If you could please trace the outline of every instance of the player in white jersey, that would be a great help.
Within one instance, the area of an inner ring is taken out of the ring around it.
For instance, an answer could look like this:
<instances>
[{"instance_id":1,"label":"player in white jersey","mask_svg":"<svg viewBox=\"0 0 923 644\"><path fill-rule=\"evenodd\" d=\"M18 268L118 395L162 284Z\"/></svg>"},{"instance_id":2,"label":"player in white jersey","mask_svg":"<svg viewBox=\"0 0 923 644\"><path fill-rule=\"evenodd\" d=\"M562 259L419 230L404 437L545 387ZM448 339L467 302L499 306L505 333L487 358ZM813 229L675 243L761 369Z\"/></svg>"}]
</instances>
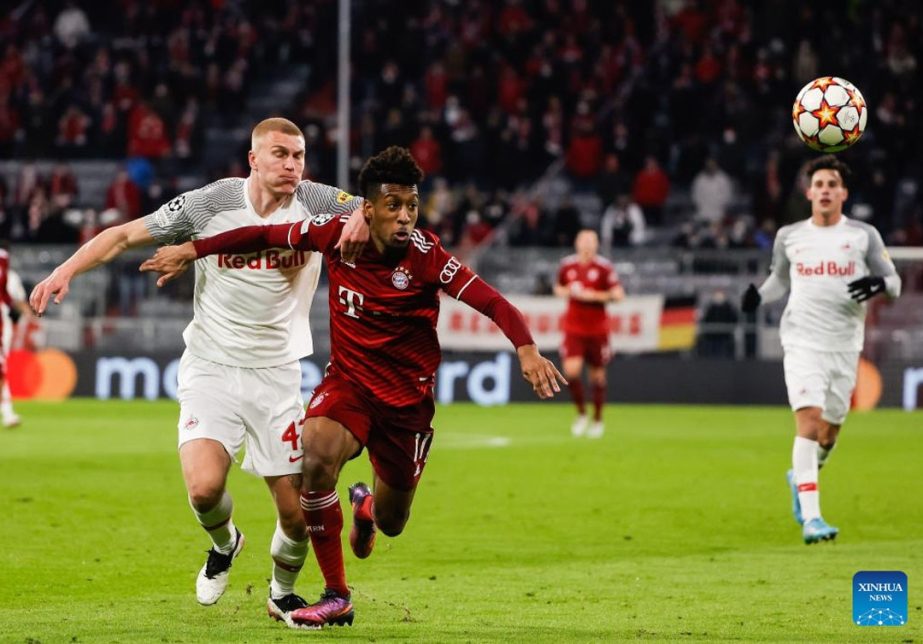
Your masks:
<instances>
[{"instance_id":1,"label":"player in white jersey","mask_svg":"<svg viewBox=\"0 0 923 644\"><path fill-rule=\"evenodd\" d=\"M289 613L307 603L293 591L295 580L307 554L308 539L300 505L303 406L299 359L313 352L308 327L309 308L320 272L321 256L315 253L271 251L246 255L217 255L196 262L193 318L183 334L186 346L179 368L179 452L185 485L194 514L214 543L196 581L197 600L205 606L217 602L227 586L230 566L245 541L231 520L233 505L225 486L230 464L245 443L247 451L241 468L265 478L277 507L278 519L270 550L274 562L268 607L271 616L290 623ZM53 295L55 304L63 299L74 276L110 260L128 248L207 237L239 226L296 222L318 213L354 213L340 241L347 255L355 258L368 238L368 227L359 207L362 201L336 188L301 180L305 162L305 140L299 128L287 119L273 118L260 122L253 130L249 178L227 178L176 197L148 216L104 231L76 252L33 290L29 301L36 313L42 315Z\"/></svg>"},{"instance_id":2,"label":"player in white jersey","mask_svg":"<svg viewBox=\"0 0 923 644\"><path fill-rule=\"evenodd\" d=\"M790 289L790 296L779 327L784 353L784 374L790 404L795 415L796 431L792 456L792 469L786 475L793 494L793 514L802 527L804 541L808 544L835 538L839 530L822 520L817 477L835 444L840 429L847 416L864 339L865 301L882 291L892 298L900 296L901 281L875 227L846 218L841 211L847 196L848 167L830 154L808 164L806 171L809 182L806 195L811 204L811 218L779 229L775 239L771 274L758 289L751 283L742 298L742 310L752 312L763 302L778 300Z\"/></svg>"}]
</instances>

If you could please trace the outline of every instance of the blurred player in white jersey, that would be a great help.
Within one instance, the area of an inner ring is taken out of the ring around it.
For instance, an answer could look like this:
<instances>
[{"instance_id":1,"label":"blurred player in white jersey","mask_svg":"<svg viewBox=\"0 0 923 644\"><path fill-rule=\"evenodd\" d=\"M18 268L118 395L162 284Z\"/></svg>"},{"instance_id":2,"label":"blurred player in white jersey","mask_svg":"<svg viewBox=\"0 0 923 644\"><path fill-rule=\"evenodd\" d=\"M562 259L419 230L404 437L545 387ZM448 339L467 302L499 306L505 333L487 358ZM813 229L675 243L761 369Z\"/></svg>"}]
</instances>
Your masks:
<instances>
[{"instance_id":1,"label":"blurred player in white jersey","mask_svg":"<svg viewBox=\"0 0 923 644\"><path fill-rule=\"evenodd\" d=\"M225 487L229 468L242 446L246 446L242 469L265 478L277 508L278 520L270 551L274 563L267 610L274 618L288 622L290 612L308 604L294 592L294 583L307 554L308 537L300 505L303 403L299 360L314 350L308 328L309 308L320 274L321 255L308 251L270 251L245 255L219 255L196 261L193 319L183 334L186 346L179 368L179 454L189 501L196 518L214 543L196 581L197 600L206 606L217 602L227 587L229 568L245 542L232 520L232 500ZM362 200L330 186L302 180L305 161L305 139L297 126L284 118L270 118L259 123L252 132L248 179L226 178L176 197L148 216L104 231L82 247L33 290L29 303L40 316L53 295L58 304L67 294L72 277L109 261L128 248L160 243L168 244L204 237L243 226L291 223L319 213L354 213L340 239L346 257L355 257L368 238L368 227L359 208Z\"/></svg>"},{"instance_id":2,"label":"blurred player in white jersey","mask_svg":"<svg viewBox=\"0 0 923 644\"><path fill-rule=\"evenodd\" d=\"M825 522L820 513L818 474L833 448L848 412L864 337L865 301L882 292L893 298L900 296L901 282L877 229L844 216L841 209L848 196L849 167L830 154L808 164L806 171L809 182L806 195L811 204L811 218L779 229L775 239L771 274L758 289L751 283L742 298L742 310L752 312L763 302L772 302L791 292L779 326L784 353L784 372L789 401L795 415L796 428L791 469L786 475L793 494L793 514L802 527L804 541L808 544L835 538L839 530Z\"/></svg>"}]
</instances>

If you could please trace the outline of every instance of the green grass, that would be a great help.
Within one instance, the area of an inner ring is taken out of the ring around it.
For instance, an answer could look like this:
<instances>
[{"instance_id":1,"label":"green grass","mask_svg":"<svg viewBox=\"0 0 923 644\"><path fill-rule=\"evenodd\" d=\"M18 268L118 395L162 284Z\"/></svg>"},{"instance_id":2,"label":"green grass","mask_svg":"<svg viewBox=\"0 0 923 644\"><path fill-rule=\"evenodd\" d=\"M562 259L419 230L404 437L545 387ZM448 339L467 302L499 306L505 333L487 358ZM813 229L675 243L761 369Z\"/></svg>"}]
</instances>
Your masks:
<instances>
[{"instance_id":1,"label":"green grass","mask_svg":"<svg viewBox=\"0 0 923 644\"><path fill-rule=\"evenodd\" d=\"M608 432L600 442L569 438L570 406L534 404L487 409L458 405L438 410L436 439L407 530L396 540L380 536L374 555L364 562L345 556L356 609L356 625L317 633L292 632L264 616L274 511L263 482L234 468L229 485L236 502L235 521L247 533L248 545L234 567L228 592L216 607L203 608L194 601L194 580L208 545L187 507L175 449L175 404L74 401L63 404L19 404L24 426L0 433L0 641L21 642L271 642L313 637L367 641L613 641L618 640L923 641L920 584L923 580L923 485L921 479L922 415L891 411L852 415L821 481L824 516L843 530L837 542L806 547L790 515L785 476L794 428L786 408L614 406L607 409ZM851 624L851 578L858 570L904 570L910 579L910 623L905 627L861 628ZM311 555L298 587L309 598L320 592L320 577ZM339 490L370 472L365 456L347 465Z\"/></svg>"}]
</instances>

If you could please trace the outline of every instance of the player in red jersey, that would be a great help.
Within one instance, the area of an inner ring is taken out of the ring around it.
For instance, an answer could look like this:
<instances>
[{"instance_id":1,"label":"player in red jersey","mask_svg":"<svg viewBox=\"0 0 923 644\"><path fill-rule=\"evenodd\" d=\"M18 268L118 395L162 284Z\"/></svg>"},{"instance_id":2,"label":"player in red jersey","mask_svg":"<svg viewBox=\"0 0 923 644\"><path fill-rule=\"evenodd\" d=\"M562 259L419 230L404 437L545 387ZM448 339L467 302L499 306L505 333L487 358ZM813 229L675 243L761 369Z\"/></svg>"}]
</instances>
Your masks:
<instances>
[{"instance_id":1,"label":"player in red jersey","mask_svg":"<svg viewBox=\"0 0 923 644\"><path fill-rule=\"evenodd\" d=\"M611 356L609 344L609 325L605 307L608 302L616 302L624 298L624 290L611 263L597 254L599 243L597 233L591 230L581 230L575 240L576 254L563 258L554 291L557 296L568 298L568 307L563 319L564 338L560 350L562 365L578 414L571 428L573 435L600 438L603 433L602 411L606 390L606 366ZM592 423L588 422L585 409L582 375L584 363L587 364L589 381L593 391L594 414Z\"/></svg>"},{"instance_id":2,"label":"player in red jersey","mask_svg":"<svg viewBox=\"0 0 923 644\"><path fill-rule=\"evenodd\" d=\"M341 540L343 520L336 488L341 467L366 448L374 470L374 493L362 482L349 488L354 521L349 543L359 559L370 555L377 529L392 537L403 532L433 438L434 378L441 356L436 330L440 289L492 318L516 348L523 375L540 398L551 398L565 380L550 361L540 356L520 311L443 248L434 234L415 229L420 201L417 187L424 175L406 149L392 146L368 161L358 177L373 240L355 264L344 262L334 246L345 219L337 215L318 215L302 224L242 228L180 246L162 248L141 267L163 273L159 285L179 274L191 260L213 253L241 253L276 247L323 252L330 278L331 361L325 376L310 400L303 436L304 451L302 505L313 548L325 580L325 591L319 602L291 613L294 625L306 628L353 623L353 609L346 581Z\"/></svg>"},{"instance_id":3,"label":"player in red jersey","mask_svg":"<svg viewBox=\"0 0 923 644\"><path fill-rule=\"evenodd\" d=\"M0 300L11 310L14 308L19 308L13 301L8 291L8 280L10 269L10 259L8 247L8 243L4 239L0 244ZM6 379L6 351L7 347L0 346L0 391L3 387ZM0 317L0 344L2 344L3 330L3 321Z\"/></svg>"}]
</instances>

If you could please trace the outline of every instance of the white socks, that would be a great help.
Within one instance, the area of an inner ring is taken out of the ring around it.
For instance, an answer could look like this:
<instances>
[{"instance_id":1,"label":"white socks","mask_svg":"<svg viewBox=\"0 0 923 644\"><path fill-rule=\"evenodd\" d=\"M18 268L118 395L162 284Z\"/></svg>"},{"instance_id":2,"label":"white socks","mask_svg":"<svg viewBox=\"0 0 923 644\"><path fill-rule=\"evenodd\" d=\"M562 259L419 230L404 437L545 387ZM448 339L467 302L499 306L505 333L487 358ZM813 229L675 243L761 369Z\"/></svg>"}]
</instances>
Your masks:
<instances>
[{"instance_id":1,"label":"white socks","mask_svg":"<svg viewBox=\"0 0 923 644\"><path fill-rule=\"evenodd\" d=\"M193 506L192 509L198 521L210 536L217 551L223 554L229 554L233 551L236 540L236 529L231 519L233 508L233 501L228 492L224 491L221 499L215 507L203 513L198 512Z\"/></svg>"},{"instance_id":2,"label":"white socks","mask_svg":"<svg viewBox=\"0 0 923 644\"><path fill-rule=\"evenodd\" d=\"M818 484L818 453L819 447L817 441L797 436L794 440L792 459L793 471L803 518L805 523L821 516L820 511Z\"/></svg>"},{"instance_id":3,"label":"white socks","mask_svg":"<svg viewBox=\"0 0 923 644\"><path fill-rule=\"evenodd\" d=\"M818 468L822 468L828 459L830 454L836 445L836 442L828 448L823 447L818 443L817 451L818 463Z\"/></svg>"},{"instance_id":4,"label":"white socks","mask_svg":"<svg viewBox=\"0 0 923 644\"><path fill-rule=\"evenodd\" d=\"M270 551L273 561L273 567L270 588L270 594L273 599L279 599L294 592L294 585L308 553L309 539L300 542L290 539L283 531L278 522L272 538Z\"/></svg>"}]
</instances>

